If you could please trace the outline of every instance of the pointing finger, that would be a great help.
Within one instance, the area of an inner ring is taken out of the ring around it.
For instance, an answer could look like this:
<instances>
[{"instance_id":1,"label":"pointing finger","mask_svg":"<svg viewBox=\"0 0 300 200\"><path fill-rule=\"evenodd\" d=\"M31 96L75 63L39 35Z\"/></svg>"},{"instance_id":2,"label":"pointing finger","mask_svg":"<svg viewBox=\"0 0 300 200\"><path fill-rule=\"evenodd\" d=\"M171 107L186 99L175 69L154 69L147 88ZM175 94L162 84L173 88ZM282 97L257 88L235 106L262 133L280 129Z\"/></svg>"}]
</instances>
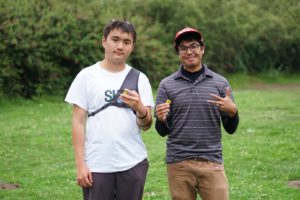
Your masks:
<instances>
[{"instance_id":1,"label":"pointing finger","mask_svg":"<svg viewBox=\"0 0 300 200\"><path fill-rule=\"evenodd\" d=\"M222 100L222 97L219 96L211 93L210 95L217 99L218 100Z\"/></svg>"}]
</instances>

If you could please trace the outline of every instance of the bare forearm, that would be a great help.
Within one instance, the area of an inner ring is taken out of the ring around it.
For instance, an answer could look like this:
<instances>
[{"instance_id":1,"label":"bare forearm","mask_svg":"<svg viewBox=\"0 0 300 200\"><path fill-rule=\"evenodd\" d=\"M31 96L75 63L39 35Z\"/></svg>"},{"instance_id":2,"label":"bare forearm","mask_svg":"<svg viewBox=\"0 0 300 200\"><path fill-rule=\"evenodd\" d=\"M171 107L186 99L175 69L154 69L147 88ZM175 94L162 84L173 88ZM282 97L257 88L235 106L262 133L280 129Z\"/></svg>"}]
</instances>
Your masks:
<instances>
[{"instance_id":1,"label":"bare forearm","mask_svg":"<svg viewBox=\"0 0 300 200\"><path fill-rule=\"evenodd\" d=\"M84 144L85 138L84 131L83 131L81 126L78 126L74 125L73 127L72 134L72 138L74 151L75 157L76 166L81 166L84 162Z\"/></svg>"},{"instance_id":2,"label":"bare forearm","mask_svg":"<svg viewBox=\"0 0 300 200\"><path fill-rule=\"evenodd\" d=\"M73 108L72 130L72 139L74 150L76 166L79 167L83 165L84 163L84 154L85 134L85 129L86 115L86 111L75 105Z\"/></svg>"},{"instance_id":3,"label":"bare forearm","mask_svg":"<svg viewBox=\"0 0 300 200\"><path fill-rule=\"evenodd\" d=\"M145 131L149 129L151 127L152 123L152 119L151 108L149 107L144 107L144 110L140 111L139 110L136 114L137 123L140 128Z\"/></svg>"}]
</instances>

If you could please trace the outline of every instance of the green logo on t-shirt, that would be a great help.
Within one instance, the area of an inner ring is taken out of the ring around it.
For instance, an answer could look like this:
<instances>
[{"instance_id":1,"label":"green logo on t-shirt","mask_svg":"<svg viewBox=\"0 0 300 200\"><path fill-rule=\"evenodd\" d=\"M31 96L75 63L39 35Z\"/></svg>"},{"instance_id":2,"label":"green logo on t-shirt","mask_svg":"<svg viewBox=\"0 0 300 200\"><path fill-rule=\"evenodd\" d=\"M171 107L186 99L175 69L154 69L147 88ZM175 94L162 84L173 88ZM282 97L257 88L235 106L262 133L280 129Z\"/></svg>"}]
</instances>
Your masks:
<instances>
[{"instance_id":1,"label":"green logo on t-shirt","mask_svg":"<svg viewBox=\"0 0 300 200\"><path fill-rule=\"evenodd\" d=\"M105 93L105 100L107 103L111 102L113 98L117 95L118 90L106 90Z\"/></svg>"}]
</instances>

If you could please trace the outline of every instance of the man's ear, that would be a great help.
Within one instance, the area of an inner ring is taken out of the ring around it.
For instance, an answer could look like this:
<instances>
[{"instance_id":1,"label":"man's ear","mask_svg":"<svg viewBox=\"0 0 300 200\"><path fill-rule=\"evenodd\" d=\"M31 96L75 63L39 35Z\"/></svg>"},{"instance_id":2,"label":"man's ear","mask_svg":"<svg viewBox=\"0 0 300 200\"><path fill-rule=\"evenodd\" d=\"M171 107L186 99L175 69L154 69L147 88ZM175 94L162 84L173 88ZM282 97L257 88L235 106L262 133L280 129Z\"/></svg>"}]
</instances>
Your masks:
<instances>
[{"instance_id":1,"label":"man's ear","mask_svg":"<svg viewBox=\"0 0 300 200\"><path fill-rule=\"evenodd\" d=\"M201 46L201 50L204 55L205 50L205 46L203 46L205 45Z\"/></svg>"},{"instance_id":2,"label":"man's ear","mask_svg":"<svg viewBox=\"0 0 300 200\"><path fill-rule=\"evenodd\" d=\"M105 49L106 43L106 38L104 37L102 37L102 45Z\"/></svg>"}]
</instances>

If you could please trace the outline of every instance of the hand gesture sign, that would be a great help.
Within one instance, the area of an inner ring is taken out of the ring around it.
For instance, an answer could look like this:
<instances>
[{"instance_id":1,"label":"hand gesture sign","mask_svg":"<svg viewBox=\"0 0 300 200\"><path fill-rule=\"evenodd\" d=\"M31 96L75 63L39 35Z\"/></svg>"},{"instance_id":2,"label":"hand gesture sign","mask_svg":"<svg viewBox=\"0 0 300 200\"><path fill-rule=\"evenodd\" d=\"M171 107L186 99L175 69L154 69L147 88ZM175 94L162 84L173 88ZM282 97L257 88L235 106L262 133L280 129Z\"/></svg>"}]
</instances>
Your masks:
<instances>
[{"instance_id":1,"label":"hand gesture sign","mask_svg":"<svg viewBox=\"0 0 300 200\"><path fill-rule=\"evenodd\" d=\"M215 98L215 100L207 100L208 103L211 103L218 107L221 111L229 113L230 118L231 117L234 117L237 111L237 107L235 103L232 100L230 94L230 90L228 86L226 89L226 96L223 98L214 94L210 94L211 96Z\"/></svg>"}]
</instances>

